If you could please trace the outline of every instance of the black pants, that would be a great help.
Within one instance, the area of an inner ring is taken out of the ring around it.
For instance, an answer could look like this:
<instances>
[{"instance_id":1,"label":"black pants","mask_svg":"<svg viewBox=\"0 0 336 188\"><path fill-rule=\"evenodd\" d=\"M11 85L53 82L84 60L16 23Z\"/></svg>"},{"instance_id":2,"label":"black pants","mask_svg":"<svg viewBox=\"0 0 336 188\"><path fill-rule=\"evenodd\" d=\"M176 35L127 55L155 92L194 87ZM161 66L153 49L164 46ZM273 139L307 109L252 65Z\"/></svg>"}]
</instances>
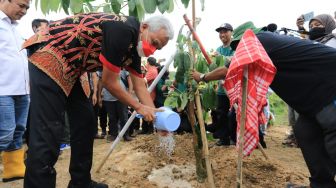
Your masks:
<instances>
[{"instance_id":1,"label":"black pants","mask_svg":"<svg viewBox=\"0 0 336 188\"><path fill-rule=\"evenodd\" d=\"M236 130L231 125L230 120L230 116L229 112L230 108L230 103L229 98L225 95L217 95L218 100L217 113L217 118L215 121L215 125L216 123L217 131L214 133L218 135L216 136L222 140L224 140L229 141L231 136L231 140L235 141L235 132Z\"/></svg>"},{"instance_id":2,"label":"black pants","mask_svg":"<svg viewBox=\"0 0 336 188\"><path fill-rule=\"evenodd\" d=\"M309 170L311 175L310 179L310 183L312 188L335 188L336 186L335 180L334 180L336 172L336 107L334 103L327 106L314 117L310 117L300 114L298 119L294 127L294 131L299 147L300 147Z\"/></svg>"},{"instance_id":3,"label":"black pants","mask_svg":"<svg viewBox=\"0 0 336 188\"><path fill-rule=\"evenodd\" d=\"M106 133L107 123L108 122L107 119L107 114L106 109L104 103L101 108L100 108L98 104L97 103L94 107L94 113L95 111L94 115L97 127L96 131L95 132L97 135L98 133L98 124L101 127L102 133Z\"/></svg>"},{"instance_id":4,"label":"black pants","mask_svg":"<svg viewBox=\"0 0 336 188\"><path fill-rule=\"evenodd\" d=\"M54 188L56 183L56 173L54 166L59 156L59 152L60 141L64 133L64 114L66 109L69 117L70 129L71 158L69 170L71 175L71 180L70 184L75 187L87 188L91 180L91 176L90 172L92 164L93 144L95 123L94 121L93 108L89 100L85 95L79 81L77 81L68 98L59 86L47 75L39 69L30 63L29 67L31 90L30 137L30 141L26 165L26 170L24 184L24 188Z\"/></svg>"},{"instance_id":5,"label":"black pants","mask_svg":"<svg viewBox=\"0 0 336 188\"><path fill-rule=\"evenodd\" d=\"M109 134L115 136L117 136L119 131L119 123L122 129L125 124L126 124L127 120L127 106L119 101L103 101L104 106L105 104L106 111L108 115L109 119ZM128 135L128 131L126 131L125 136Z\"/></svg>"}]
</instances>

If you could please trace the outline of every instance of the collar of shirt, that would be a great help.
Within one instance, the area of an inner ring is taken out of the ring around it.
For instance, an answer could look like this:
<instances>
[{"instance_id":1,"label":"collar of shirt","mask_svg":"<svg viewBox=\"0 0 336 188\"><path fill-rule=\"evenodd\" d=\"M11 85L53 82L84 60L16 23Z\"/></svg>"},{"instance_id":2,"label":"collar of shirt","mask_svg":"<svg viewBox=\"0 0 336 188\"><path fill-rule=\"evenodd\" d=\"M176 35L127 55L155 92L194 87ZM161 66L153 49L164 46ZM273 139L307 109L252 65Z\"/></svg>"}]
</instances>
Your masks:
<instances>
[{"instance_id":1,"label":"collar of shirt","mask_svg":"<svg viewBox=\"0 0 336 188\"><path fill-rule=\"evenodd\" d=\"M19 25L18 24L18 22L14 20L14 21L9 18L1 9L0 12L0 18L1 20L5 20L9 23L15 26Z\"/></svg>"}]
</instances>

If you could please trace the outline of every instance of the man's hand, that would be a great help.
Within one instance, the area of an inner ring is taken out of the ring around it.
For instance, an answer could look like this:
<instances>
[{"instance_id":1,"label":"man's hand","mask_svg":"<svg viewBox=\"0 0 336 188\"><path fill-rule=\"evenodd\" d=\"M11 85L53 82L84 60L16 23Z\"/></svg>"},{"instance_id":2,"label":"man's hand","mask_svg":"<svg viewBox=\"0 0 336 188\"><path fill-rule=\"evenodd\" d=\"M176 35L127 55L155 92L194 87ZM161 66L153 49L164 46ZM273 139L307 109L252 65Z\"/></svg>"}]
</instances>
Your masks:
<instances>
[{"instance_id":1,"label":"man's hand","mask_svg":"<svg viewBox=\"0 0 336 188\"><path fill-rule=\"evenodd\" d=\"M302 29L304 30L304 21L305 23L304 17L302 14L301 16L297 18L296 23L297 26L299 30L303 30Z\"/></svg>"},{"instance_id":2,"label":"man's hand","mask_svg":"<svg viewBox=\"0 0 336 188\"><path fill-rule=\"evenodd\" d=\"M142 115L143 116L145 121L149 121L150 122L154 120L155 120L155 114L156 112L160 112L164 111L163 109L159 109L148 106L141 104L140 105L137 109L135 109L137 113Z\"/></svg>"},{"instance_id":3,"label":"man's hand","mask_svg":"<svg viewBox=\"0 0 336 188\"><path fill-rule=\"evenodd\" d=\"M192 71L192 76L193 78L196 82L200 82L201 81L200 77L201 73L200 73L195 70Z\"/></svg>"}]
</instances>

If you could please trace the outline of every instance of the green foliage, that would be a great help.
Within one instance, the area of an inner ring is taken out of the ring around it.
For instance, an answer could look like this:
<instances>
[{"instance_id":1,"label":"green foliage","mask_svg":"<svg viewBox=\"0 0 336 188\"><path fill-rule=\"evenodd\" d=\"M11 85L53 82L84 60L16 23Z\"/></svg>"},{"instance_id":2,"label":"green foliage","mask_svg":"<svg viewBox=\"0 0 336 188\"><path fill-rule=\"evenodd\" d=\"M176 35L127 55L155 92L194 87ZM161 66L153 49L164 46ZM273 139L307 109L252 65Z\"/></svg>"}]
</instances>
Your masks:
<instances>
[{"instance_id":1,"label":"green foliage","mask_svg":"<svg viewBox=\"0 0 336 188\"><path fill-rule=\"evenodd\" d=\"M288 111L287 104L277 95L274 93L272 93L269 97L269 103L271 112L273 113L275 117L275 121L274 124L277 125L287 125L288 123L288 115L287 117Z\"/></svg>"},{"instance_id":2,"label":"green foliage","mask_svg":"<svg viewBox=\"0 0 336 188\"><path fill-rule=\"evenodd\" d=\"M40 2L40 8L43 14L47 14L51 12L55 12L59 11L60 7L64 10L66 14L73 14L85 12L94 12L98 11L102 8L104 12L111 13L119 14L124 6L128 6L128 12L130 16L134 16L138 18L138 20L143 20L145 14L151 14L155 12L157 8L162 14L166 12L171 13L174 9L174 0L126 0L128 1L122 0L106 0L97 6L92 6L91 2L101 2L97 0L60 0L62 1L56 0L35 0L35 6L37 10L39 4ZM186 9L189 5L190 0L181 0ZM204 10L204 0L201 0L202 10Z\"/></svg>"}]
</instances>

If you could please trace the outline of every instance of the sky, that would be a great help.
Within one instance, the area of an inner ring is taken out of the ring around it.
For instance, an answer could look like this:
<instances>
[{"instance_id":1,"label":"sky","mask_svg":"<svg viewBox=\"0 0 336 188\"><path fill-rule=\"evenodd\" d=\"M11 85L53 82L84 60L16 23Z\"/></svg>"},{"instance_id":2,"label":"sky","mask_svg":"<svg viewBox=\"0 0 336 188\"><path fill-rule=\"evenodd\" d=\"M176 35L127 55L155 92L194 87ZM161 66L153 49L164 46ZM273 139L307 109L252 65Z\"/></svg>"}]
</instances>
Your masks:
<instances>
[{"instance_id":1,"label":"sky","mask_svg":"<svg viewBox=\"0 0 336 188\"><path fill-rule=\"evenodd\" d=\"M296 18L299 16L313 11L315 15L326 13L334 16L334 12L336 11L335 0L324 0L320 3L310 0L283 0L279 1L269 0L257 0L253 1L249 0L205 0L205 8L203 12L201 8L200 0L195 0L196 8L196 17L201 17L201 21L196 29L198 35L206 50L209 51L216 48L221 45L218 34L215 29L225 22L230 23L234 28L247 21L253 21L257 27L262 27L267 25L270 23L277 23L278 29L282 27L296 29ZM176 44L175 42L179 28L185 23L183 19L183 14L187 14L190 20L192 18L191 5L192 0L191 0L188 9L185 9L180 0L175 0L179 4L175 4L174 11L169 14L165 13L164 15L172 22L175 32L175 39L170 41L163 49L155 52L154 57L159 58L164 58L168 59L174 53ZM61 12L43 15L40 10L35 10L35 0L32 0L31 7L23 18L19 22L18 30L24 38L29 38L33 33L31 26L31 21L36 18L44 18L50 20L56 20L61 19L67 16L65 13ZM162 15L158 10L153 15ZM145 19L151 16L146 14Z\"/></svg>"}]
</instances>

